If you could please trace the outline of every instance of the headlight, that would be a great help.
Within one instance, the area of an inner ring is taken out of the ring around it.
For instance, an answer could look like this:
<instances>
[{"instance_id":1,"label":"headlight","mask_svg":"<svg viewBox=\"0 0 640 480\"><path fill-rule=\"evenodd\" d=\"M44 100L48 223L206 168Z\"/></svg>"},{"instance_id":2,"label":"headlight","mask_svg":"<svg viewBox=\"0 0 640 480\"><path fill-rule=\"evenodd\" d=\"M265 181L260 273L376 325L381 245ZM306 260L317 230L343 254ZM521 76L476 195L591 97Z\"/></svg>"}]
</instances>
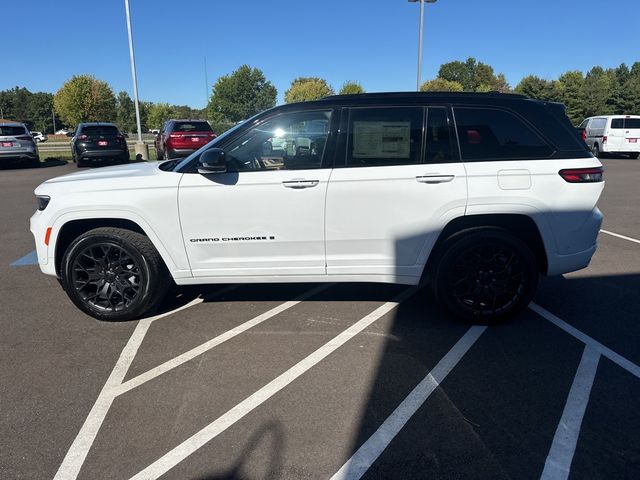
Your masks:
<instances>
[{"instance_id":1,"label":"headlight","mask_svg":"<svg viewBox=\"0 0 640 480\"><path fill-rule=\"evenodd\" d=\"M43 211L47 206L50 201L50 196L38 195L36 197L37 201L38 211Z\"/></svg>"}]
</instances>

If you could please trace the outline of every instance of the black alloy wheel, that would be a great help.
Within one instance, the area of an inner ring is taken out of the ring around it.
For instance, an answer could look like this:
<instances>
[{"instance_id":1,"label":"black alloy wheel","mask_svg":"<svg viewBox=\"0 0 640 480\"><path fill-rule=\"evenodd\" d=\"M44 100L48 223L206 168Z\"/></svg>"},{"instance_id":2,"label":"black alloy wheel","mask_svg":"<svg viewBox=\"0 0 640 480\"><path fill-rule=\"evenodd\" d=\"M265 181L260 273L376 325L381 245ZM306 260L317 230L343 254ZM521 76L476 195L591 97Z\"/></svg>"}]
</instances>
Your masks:
<instances>
[{"instance_id":1,"label":"black alloy wheel","mask_svg":"<svg viewBox=\"0 0 640 480\"><path fill-rule=\"evenodd\" d=\"M164 263L149 238L140 233L120 228L103 227L92 230L81 235L69 247L62 258L61 271L62 282L68 296L78 308L97 319L116 321L138 318L156 307L164 296L171 282Z\"/></svg>"},{"instance_id":2,"label":"black alloy wheel","mask_svg":"<svg viewBox=\"0 0 640 480\"><path fill-rule=\"evenodd\" d=\"M535 257L528 246L518 238L498 229L490 229L457 236L447 243L438 264L435 282L435 292L440 301L456 316L469 322L481 324L492 324L505 320L525 308L531 300L537 287L538 271Z\"/></svg>"}]
</instances>

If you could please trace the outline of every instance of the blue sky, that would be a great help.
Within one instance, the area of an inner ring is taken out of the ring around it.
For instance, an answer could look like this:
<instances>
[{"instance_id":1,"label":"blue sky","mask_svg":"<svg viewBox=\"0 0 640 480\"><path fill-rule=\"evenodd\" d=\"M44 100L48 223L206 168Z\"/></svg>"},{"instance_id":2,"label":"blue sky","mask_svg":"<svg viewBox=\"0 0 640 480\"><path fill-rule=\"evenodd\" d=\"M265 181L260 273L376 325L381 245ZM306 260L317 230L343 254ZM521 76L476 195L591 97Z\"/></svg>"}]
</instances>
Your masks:
<instances>
[{"instance_id":1,"label":"blue sky","mask_svg":"<svg viewBox=\"0 0 640 480\"><path fill-rule=\"evenodd\" d=\"M217 0L131 0L140 96L144 100L202 107L206 104L204 56L207 60L209 84L243 64L261 68L278 89L280 102L292 79L300 75L325 77L337 91L345 80L359 80L367 91L411 90L415 88L419 5L402 0L326 0L322 1L264 0L221 1ZM622 27L626 22L635 23L640 16L640 0L616 0L609 2L590 0L440 0L435 4L426 4L423 79L434 78L441 63L473 56L504 73L513 86L528 73L551 79L568 70L587 70L596 65L611 67L640 60L640 29ZM0 71L0 90L22 85L32 91L55 91L73 74L88 73L108 82L115 91L132 91L123 0L71 1L33 0L27 6L11 2L5 12L15 8L20 21L2 22L2 38L16 41L11 50L5 50Z\"/></svg>"}]
</instances>

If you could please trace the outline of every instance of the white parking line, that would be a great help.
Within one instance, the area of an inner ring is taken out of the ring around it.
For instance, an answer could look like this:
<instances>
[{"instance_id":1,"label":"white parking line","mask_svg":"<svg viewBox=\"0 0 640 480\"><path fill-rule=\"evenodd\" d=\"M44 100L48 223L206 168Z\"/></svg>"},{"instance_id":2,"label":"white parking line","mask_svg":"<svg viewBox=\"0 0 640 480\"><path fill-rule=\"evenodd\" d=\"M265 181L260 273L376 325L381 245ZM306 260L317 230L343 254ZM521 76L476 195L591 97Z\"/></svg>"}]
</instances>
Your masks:
<instances>
[{"instance_id":1,"label":"white parking line","mask_svg":"<svg viewBox=\"0 0 640 480\"><path fill-rule=\"evenodd\" d=\"M155 378L201 355L215 347L229 340L275 316L314 296L333 284L325 284L311 290L301 295L294 300L286 302L206 342L160 365L121 384L114 387L114 394L118 396Z\"/></svg>"},{"instance_id":2,"label":"white parking line","mask_svg":"<svg viewBox=\"0 0 640 480\"><path fill-rule=\"evenodd\" d=\"M435 390L479 338L486 329L486 326L473 326L466 333L438 363L433 369L413 390L375 432L338 471L332 476L331 480L359 480L387 447L404 426Z\"/></svg>"},{"instance_id":3,"label":"white parking line","mask_svg":"<svg viewBox=\"0 0 640 480\"><path fill-rule=\"evenodd\" d=\"M640 367L602 344L559 318L542 307L532 302L528 307L539 315L592 348L630 373L639 378L640 378Z\"/></svg>"},{"instance_id":4,"label":"white parking line","mask_svg":"<svg viewBox=\"0 0 640 480\"><path fill-rule=\"evenodd\" d=\"M600 357L600 353L590 346L586 345L565 405L564 410L559 423L541 476L541 480L564 480L568 478L582 423L596 374Z\"/></svg>"},{"instance_id":5,"label":"white parking line","mask_svg":"<svg viewBox=\"0 0 640 480\"><path fill-rule=\"evenodd\" d=\"M197 298L189 303L174 310L146 319L140 320L129 340L119 356L115 366L106 382L78 434L74 440L53 480L70 480L76 478L115 397L112 389L122 382L151 324L155 321L201 303L203 299Z\"/></svg>"},{"instance_id":6,"label":"white parking line","mask_svg":"<svg viewBox=\"0 0 640 480\"><path fill-rule=\"evenodd\" d=\"M600 230L600 232L619 238L632 242L639 244L640 244L640 240L630 237L619 234L605 230Z\"/></svg>"},{"instance_id":7,"label":"white parking line","mask_svg":"<svg viewBox=\"0 0 640 480\"><path fill-rule=\"evenodd\" d=\"M394 309L403 301L417 291L418 287L413 287L406 290L390 302L384 304L342 332L308 356L218 418L131 478L131 480L149 480L158 478L245 416L306 372L363 330Z\"/></svg>"}]
</instances>

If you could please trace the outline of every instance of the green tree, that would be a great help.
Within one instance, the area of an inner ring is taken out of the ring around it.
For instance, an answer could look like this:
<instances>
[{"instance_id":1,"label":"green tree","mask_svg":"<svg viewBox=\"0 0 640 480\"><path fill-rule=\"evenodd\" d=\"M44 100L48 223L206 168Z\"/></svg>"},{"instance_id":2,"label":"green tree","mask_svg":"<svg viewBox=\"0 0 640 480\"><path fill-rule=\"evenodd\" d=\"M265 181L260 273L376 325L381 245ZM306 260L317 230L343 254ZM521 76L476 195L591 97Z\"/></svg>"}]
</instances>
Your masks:
<instances>
[{"instance_id":1,"label":"green tree","mask_svg":"<svg viewBox=\"0 0 640 480\"><path fill-rule=\"evenodd\" d=\"M419 91L426 92L435 92L439 91L446 92L463 92L463 87L459 82L447 80L439 77L438 78L428 81L422 84Z\"/></svg>"},{"instance_id":2,"label":"green tree","mask_svg":"<svg viewBox=\"0 0 640 480\"><path fill-rule=\"evenodd\" d=\"M537 77L538 76L530 75L523 78L515 88L515 92L535 99L547 101L554 101L558 99L558 91L557 93L555 82Z\"/></svg>"},{"instance_id":3,"label":"green tree","mask_svg":"<svg viewBox=\"0 0 640 480\"><path fill-rule=\"evenodd\" d=\"M340 95L357 94L362 94L366 92L360 83L355 81L348 81L344 83L339 92Z\"/></svg>"},{"instance_id":4,"label":"green tree","mask_svg":"<svg viewBox=\"0 0 640 480\"><path fill-rule=\"evenodd\" d=\"M496 75L493 68L489 65L479 62L474 57L469 57L465 62L455 61L443 64L439 70L438 77L451 82L455 82L463 86L463 91L478 92L484 92L493 91L506 92L510 91L510 87L503 74Z\"/></svg>"},{"instance_id":5,"label":"green tree","mask_svg":"<svg viewBox=\"0 0 640 480\"><path fill-rule=\"evenodd\" d=\"M38 130L44 132L53 132L53 121L52 116L53 98L53 94L44 92L36 92L29 95L27 102L27 106L28 124L32 130Z\"/></svg>"},{"instance_id":6,"label":"green tree","mask_svg":"<svg viewBox=\"0 0 640 480\"><path fill-rule=\"evenodd\" d=\"M441 65L438 73L438 77L451 82L455 82L463 86L463 91L474 91L474 75L473 71L475 67L476 61L475 59L470 57L466 62L456 61L451 62Z\"/></svg>"},{"instance_id":7,"label":"green tree","mask_svg":"<svg viewBox=\"0 0 640 480\"><path fill-rule=\"evenodd\" d=\"M118 93L116 101L116 122L121 131L126 132L132 132L137 131L135 112L135 104L127 92L123 91Z\"/></svg>"},{"instance_id":8,"label":"green tree","mask_svg":"<svg viewBox=\"0 0 640 480\"><path fill-rule=\"evenodd\" d=\"M326 96L335 94L333 88L329 85L325 79L314 77L300 77L293 80L289 88L285 93L285 102L288 103L317 100Z\"/></svg>"},{"instance_id":9,"label":"green tree","mask_svg":"<svg viewBox=\"0 0 640 480\"><path fill-rule=\"evenodd\" d=\"M602 67L594 67L586 75L584 84L585 94L585 116L602 115L615 114L615 100L612 99L612 94L615 90L615 72L612 70L605 71Z\"/></svg>"},{"instance_id":10,"label":"green tree","mask_svg":"<svg viewBox=\"0 0 640 480\"><path fill-rule=\"evenodd\" d=\"M247 119L260 112L276 105L277 90L266 78L260 69L252 68L247 65L243 65L230 74L220 77L213 86L212 96L207 106L207 118L211 121L214 132L221 133L237 122Z\"/></svg>"},{"instance_id":11,"label":"green tree","mask_svg":"<svg viewBox=\"0 0 640 480\"><path fill-rule=\"evenodd\" d=\"M167 103L155 103L151 104L148 110L148 117L147 124L149 128L154 129L160 129L165 122L173 117L175 117L175 113L172 106Z\"/></svg>"},{"instance_id":12,"label":"green tree","mask_svg":"<svg viewBox=\"0 0 640 480\"><path fill-rule=\"evenodd\" d=\"M566 111L567 115L574 124L579 124L586 116L586 110L585 105L586 101L585 88L584 84L585 82L584 75L579 71L569 71L560 76L556 84L556 90L559 96L550 100L558 101L564 103L566 107Z\"/></svg>"},{"instance_id":13,"label":"green tree","mask_svg":"<svg viewBox=\"0 0 640 480\"><path fill-rule=\"evenodd\" d=\"M112 121L116 120L116 99L111 87L107 83L88 75L80 75L71 77L57 92L54 97L55 110L68 125L75 126L80 122Z\"/></svg>"}]
</instances>

